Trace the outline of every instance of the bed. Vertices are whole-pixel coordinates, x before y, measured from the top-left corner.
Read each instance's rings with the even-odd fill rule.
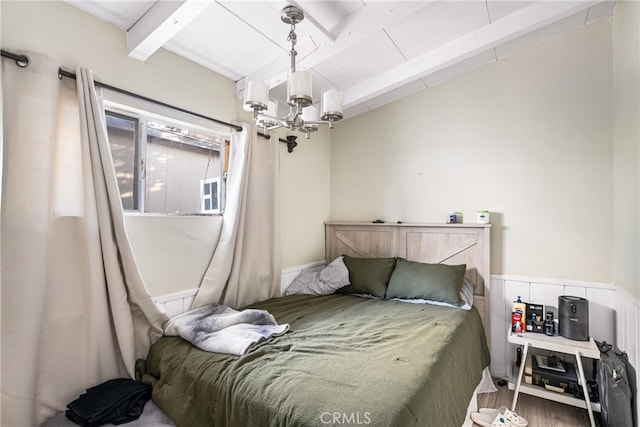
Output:
[[[267,310],[281,323],[289,323],[289,331],[240,357],[201,351],[180,337],[164,337],[153,345],[146,360],[138,363],[139,378],[153,385],[153,401],[180,426],[320,426],[324,425],[419,426],[459,426],[465,421],[470,401],[490,360],[482,318],[487,319],[485,304],[475,304],[468,310],[432,304],[416,304],[395,299],[376,298],[337,292],[329,295],[291,295],[260,302],[247,307]],[[417,263],[466,264],[465,280],[472,284],[476,302],[485,299],[489,288],[484,279],[488,274],[489,227],[408,225],[375,226],[355,223],[326,223],[327,260],[345,255],[357,259],[397,257]]]

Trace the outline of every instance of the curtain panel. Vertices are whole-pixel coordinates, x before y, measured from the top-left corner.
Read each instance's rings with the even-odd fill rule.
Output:
[[[233,130],[231,136],[231,146],[226,209],[223,215],[223,222],[220,238],[209,266],[205,273],[192,307],[196,308],[209,303],[218,303],[237,308],[280,295],[281,266],[280,245],[279,183],[278,179],[279,165],[279,142],[274,138],[268,141],[258,140],[256,128],[252,125],[244,124],[242,131]]]
[[[2,352],[1,357],[2,427],[38,426],[90,387],[112,378],[133,377],[135,358],[146,357],[148,346],[161,332],[160,325],[166,318],[154,305],[137,270],[126,234],[108,147],[101,106],[89,70],[77,70],[78,81],[58,78],[58,65],[43,55],[27,53],[31,60],[27,68],[18,68],[13,61],[3,61],[3,162],[1,216],[2,289],[1,306]]]

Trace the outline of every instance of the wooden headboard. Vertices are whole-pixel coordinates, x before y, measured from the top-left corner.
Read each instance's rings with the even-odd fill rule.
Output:
[[[401,257],[413,261],[429,263],[467,264],[466,276],[474,285],[474,303],[481,315],[487,335],[489,331],[490,261],[490,224],[395,224],[391,223],[375,224],[368,222],[326,222],[325,227],[325,253],[327,263],[341,255],[357,257]]]

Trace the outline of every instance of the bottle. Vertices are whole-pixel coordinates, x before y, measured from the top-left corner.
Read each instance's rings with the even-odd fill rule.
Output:
[[[519,295],[516,300],[513,304],[512,313],[512,332],[517,333],[521,333],[526,331],[526,304],[522,302],[521,298]]]

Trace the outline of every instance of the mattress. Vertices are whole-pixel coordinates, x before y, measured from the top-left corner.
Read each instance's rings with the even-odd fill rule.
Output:
[[[454,308],[334,294],[325,296],[295,295],[273,299],[249,306],[267,310],[281,323],[290,324],[289,332],[262,345],[241,357],[201,351],[179,337],[163,337],[152,346],[146,360],[139,363],[139,379],[153,385],[153,401],[180,426],[321,426],[328,425],[411,426],[460,426],[464,422],[467,406],[490,358],[480,317],[475,307],[468,311]]]

